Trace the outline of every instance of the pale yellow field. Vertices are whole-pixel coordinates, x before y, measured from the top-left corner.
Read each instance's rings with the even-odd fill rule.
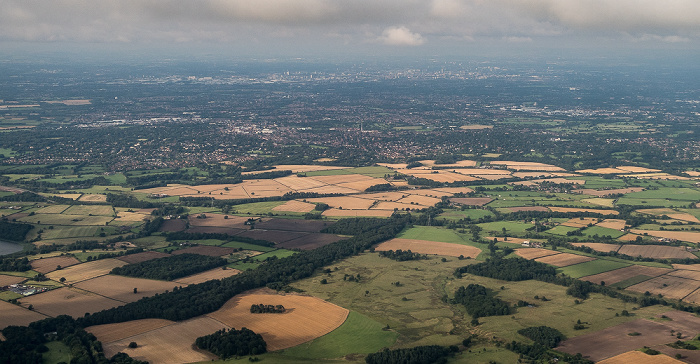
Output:
[[[325,203],[334,208],[339,208],[353,210],[364,210],[368,209],[372,205],[374,201],[366,199],[348,196],[341,196],[337,197],[326,197],[306,199],[310,202],[321,203]]]
[[[673,276],[700,281],[700,271],[694,270],[676,270],[669,273],[668,274],[668,275]]]
[[[90,202],[106,202],[106,195],[98,194],[83,194],[79,199],[79,201]]]
[[[34,212],[37,214],[59,214],[61,213],[70,207],[69,205],[52,205],[42,208],[38,209]]]
[[[700,264],[672,264],[672,266],[676,269],[683,270],[687,270],[700,271]]]
[[[622,169],[612,168],[599,168],[597,169],[588,169],[576,170],[577,173],[596,174],[615,174],[628,173],[628,171],[620,170]]]
[[[284,204],[277,206],[272,209],[273,211],[296,212],[305,213],[313,211],[316,205],[310,203],[292,200],[284,203]]]
[[[377,192],[375,193],[369,193],[354,195],[353,197],[363,198],[378,201],[397,201],[409,195],[407,193],[393,192]]]
[[[639,235],[633,234],[626,234],[618,238],[617,239],[621,241],[627,241],[631,242],[636,241],[636,240]]]
[[[294,191],[282,184],[271,180],[254,180],[250,181],[245,181],[240,184],[246,192],[252,197],[264,197],[281,196],[288,192],[292,192]]]
[[[595,218],[585,217],[583,218],[573,218],[561,224],[561,225],[565,226],[574,227],[584,227],[589,225],[590,224],[595,224],[598,222],[598,218]]]
[[[136,301],[144,297],[148,297],[168,291],[179,285],[178,283],[146,279],[112,275],[105,275],[96,278],[87,280],[74,284],[74,287],[98,294],[115,300],[127,303]],[[133,293],[133,288],[137,288],[137,293]]]
[[[359,191],[364,191],[368,188],[375,185],[382,184],[386,184],[387,182],[386,180],[378,178],[366,180],[361,181],[357,181],[344,183],[339,183],[335,186],[352,189]]]
[[[640,351],[630,351],[598,362],[598,364],[680,364],[685,362],[683,362],[672,358],[664,354],[652,355],[648,355]]]
[[[460,127],[460,129],[467,130],[475,130],[490,129],[494,127],[491,125],[483,125],[473,124],[471,125],[464,125]]]
[[[582,199],[581,202],[583,202],[595,205],[612,208],[614,205],[615,200],[613,199],[599,198],[591,198],[587,199]]]
[[[313,179],[326,184],[331,184],[333,185],[343,183],[355,182],[373,180],[376,178],[358,174],[350,174],[348,175],[334,175],[322,176],[304,177],[307,178]]]
[[[559,267],[563,267],[571,265],[590,261],[595,259],[595,258],[573,254],[567,253],[560,253],[562,254],[557,254],[535,259],[536,261],[552,265]]]
[[[662,231],[644,230],[640,230],[632,229],[631,232],[642,235],[645,233],[652,236],[663,238],[680,240],[681,241],[686,241],[696,243],[700,243],[700,232],[674,231]]]
[[[467,175],[505,175],[510,176],[512,172],[508,170],[502,169],[497,169],[475,168],[463,168],[461,169],[455,169],[454,172]]]
[[[578,180],[568,179],[560,177],[553,178],[549,178],[532,180],[527,181],[515,182],[512,184],[516,185],[533,186],[537,184],[540,184],[544,182],[549,182],[559,184],[574,184],[581,185],[585,184],[585,180]]]
[[[606,219],[596,224],[598,226],[608,228],[619,230],[623,230],[626,225],[626,221],[625,220],[617,219]]]
[[[110,258],[111,259],[104,259],[80,264],[46,274],[48,278],[58,281],[62,277],[66,278],[66,283],[74,283],[104,275],[109,273],[113,268],[122,266],[128,263],[119,260]]]
[[[410,209],[408,210],[421,209],[425,207],[425,206],[406,204],[402,203],[385,201],[380,201],[370,209],[373,210],[395,210],[393,209],[403,210]]]
[[[686,171],[683,173],[685,173],[693,177],[700,177],[700,171]]]
[[[435,191],[443,193],[455,194],[460,193],[464,193],[466,194],[474,191],[474,190],[468,187],[443,187],[439,188],[436,188],[432,190]],[[436,197],[442,197],[440,196],[433,196]]]
[[[684,296],[683,301],[688,302],[694,303],[696,304],[700,304],[700,289],[697,290],[689,294],[685,297]]]
[[[290,175],[292,176],[288,176],[275,179],[275,181],[284,185],[291,189],[296,191],[309,189],[317,187],[325,186],[326,183],[316,180],[312,178],[304,177],[299,177],[295,175]]]
[[[541,178],[556,177],[576,177],[582,175],[572,173],[560,172],[549,172],[538,171],[534,172],[514,172],[513,175],[514,177],[523,178],[528,178],[537,177]]]
[[[481,253],[481,249],[475,247],[464,245],[449,243],[410,239],[395,238],[380,244],[375,247],[375,251],[404,250],[410,250],[415,253],[424,254],[431,254],[457,257],[461,256],[475,258]]]
[[[122,222],[139,222],[144,220],[144,219],[148,216],[143,214],[132,212],[118,212],[117,215],[114,220],[115,223]]]
[[[506,165],[508,169],[518,170],[541,171],[565,171],[563,168],[552,165],[542,163],[532,162],[503,161],[493,161],[489,164],[496,165]]]
[[[620,166],[616,168],[627,172],[638,173],[652,173],[661,172],[661,170],[655,169],[651,169],[643,167],[631,166]]]
[[[122,305],[125,303],[114,300],[89,292],[80,289],[65,287],[19,299],[23,307],[33,305],[35,311],[54,317],[63,314],[69,315],[75,318],[83,317],[85,313],[92,313]]]
[[[350,312],[346,309],[314,297],[289,294],[282,295],[261,291],[238,295],[230,300],[220,309],[206,316],[235,328],[246,327],[261,335],[265,339],[269,351],[280,350],[298,345],[329,333],[341,325],[347,317]],[[281,314],[254,314],[250,313],[251,304],[260,304],[273,305],[283,305],[288,311]]]
[[[443,189],[416,189],[412,190],[401,191],[405,194],[427,196],[429,197],[440,198],[444,196],[453,196],[456,192],[443,191]]]
[[[332,170],[347,169],[351,167],[334,166],[314,165],[274,165],[275,169],[280,170],[290,170],[294,173],[312,172],[315,171]]]
[[[438,198],[416,195],[411,195],[397,201],[397,202],[407,204],[413,204],[425,206],[433,206],[442,200]]]
[[[111,357],[119,352],[125,352],[135,359],[149,362],[153,364],[176,364],[209,361],[217,358],[211,354],[194,349],[193,344],[198,337],[204,336],[229,327],[209,317],[199,317],[189,320],[175,323],[109,343],[103,346],[106,357]],[[138,347],[133,349],[128,348],[128,343],[137,341]],[[241,328],[238,324],[235,328]]]
[[[25,326],[32,322],[47,318],[48,317],[39,313],[4,301],[0,301],[0,330],[12,325],[21,326]]]
[[[353,189],[331,185],[323,186],[305,190],[301,190],[300,192],[310,192],[322,194],[354,194],[359,191]]]
[[[640,209],[635,211],[642,213],[657,216],[661,216],[665,215],[672,219],[681,220],[690,222],[695,223],[700,223],[700,220],[693,215],[676,211],[669,208],[662,208],[658,209]]]
[[[515,253],[520,256],[526,259],[535,259],[551,255],[562,254],[558,252],[554,251],[545,249],[535,248],[519,248],[515,249]]]
[[[368,210],[350,210],[330,209],[323,212],[322,216],[333,217],[390,217],[394,212],[390,210],[374,210],[376,209]]]
[[[183,277],[173,281],[175,283],[179,283],[189,285],[202,283],[210,280],[227,278],[234,275],[238,274],[242,271],[235,269],[230,268],[226,269],[216,268],[211,270],[189,276]]]
[[[87,327],[85,330],[96,336],[99,341],[105,344],[124,339],[176,323],[173,321],[161,319],[143,319],[141,320],[136,320],[119,323],[99,325]]]

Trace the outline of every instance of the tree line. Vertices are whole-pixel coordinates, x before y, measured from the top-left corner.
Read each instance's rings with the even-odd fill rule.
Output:
[[[244,327],[239,330],[233,328],[229,330],[223,329],[211,334],[197,338],[195,342],[198,348],[209,351],[223,359],[247,355],[256,355],[265,353],[267,350],[267,345],[262,336]]]
[[[145,278],[161,280],[171,280],[205,271],[228,264],[228,261],[220,257],[214,257],[196,254],[180,254],[126,265],[121,267],[116,267],[109,273],[119,275],[140,278]]]
[[[379,251],[379,256],[388,258],[393,260],[400,261],[421,260],[428,259],[427,255],[424,254],[414,253],[410,250],[403,251],[405,250],[398,249],[398,250]]]

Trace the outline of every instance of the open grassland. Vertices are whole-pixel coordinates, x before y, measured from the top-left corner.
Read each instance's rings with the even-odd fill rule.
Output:
[[[559,225],[545,231],[548,234],[564,236],[567,236],[567,233],[570,232],[578,230],[580,228],[568,226]]]
[[[46,318],[46,316],[42,314],[4,301],[0,301],[0,330],[12,325],[21,326],[25,326],[32,322]]]
[[[115,300],[127,303],[136,301],[144,297],[148,297],[156,295],[172,289],[178,285],[177,283],[154,280],[113,275],[105,275],[99,277],[77,283],[74,287],[98,294]],[[136,293],[133,292],[136,288]]]
[[[103,259],[99,260],[75,265],[61,270],[52,272],[47,274],[47,277],[58,281],[61,277],[65,278],[67,283],[74,283],[108,274],[113,268],[122,266],[128,263],[115,259]]]
[[[35,311],[49,316],[55,317],[59,315],[68,315],[75,318],[82,317],[87,313],[94,313],[106,309],[122,305],[123,303],[89,292],[80,289],[65,287],[30,296],[19,300],[24,308],[32,304]]]
[[[481,249],[472,246],[450,243],[446,243],[431,241],[396,238],[379,244],[375,247],[375,251],[403,250],[409,250],[415,253],[424,254],[431,254],[458,257],[462,256],[465,257],[475,258],[481,253]]]
[[[153,364],[174,364],[209,361],[217,357],[207,352],[196,350],[193,345],[198,337],[204,336],[229,327],[209,317],[199,317],[189,320],[175,323],[148,331],[103,345],[105,354],[108,358],[120,352],[125,352],[135,359],[149,362]],[[128,344],[133,341],[138,344],[138,348],[128,348]],[[241,328],[238,324],[236,328]]]
[[[395,331],[383,330],[384,325],[357,312],[351,311],[346,320],[340,327],[321,337],[285,350],[281,353],[288,357],[304,359],[335,359],[343,357],[349,354],[364,354],[378,351],[385,347],[389,347],[393,345],[398,335]]]
[[[451,220],[458,220],[468,218],[468,219],[477,220],[481,218],[489,216],[493,216],[492,212],[488,210],[474,209],[468,209],[464,210],[447,210],[439,216]]]
[[[174,283],[179,283],[188,285],[191,284],[197,284],[216,279],[221,279],[229,277],[240,273],[240,270],[232,269],[225,269],[218,268],[189,276],[180,278],[174,281]]]
[[[281,295],[264,291],[255,291],[244,294],[238,295],[230,300],[220,309],[206,316],[232,327],[246,327],[262,335],[267,343],[268,350],[272,351],[289,348],[322,336],[334,330],[344,322],[348,315],[349,311],[343,308],[314,297],[295,295]],[[282,305],[288,310],[281,314],[254,314],[250,312],[251,304],[261,304]]]
[[[159,319],[142,319],[118,323],[92,326],[85,329],[96,336],[98,340],[105,344],[124,339],[176,323],[174,321]]]
[[[80,263],[79,260],[71,256],[59,256],[57,257],[45,258],[32,260],[31,263],[32,269],[38,272],[43,273],[48,273],[56,270],[65,268]]]
[[[70,349],[67,345],[60,341],[50,341],[44,344],[48,349],[48,351],[42,354],[43,364],[52,364],[69,363],[71,359],[71,353]]]
[[[595,260],[565,267],[560,269],[560,272],[574,278],[578,278],[593,275],[632,265],[629,263],[625,263],[602,259],[597,259]]]

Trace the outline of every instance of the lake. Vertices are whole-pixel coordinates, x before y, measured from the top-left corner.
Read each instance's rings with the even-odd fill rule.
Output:
[[[13,243],[0,240],[0,256],[22,251],[23,247],[17,243]]]

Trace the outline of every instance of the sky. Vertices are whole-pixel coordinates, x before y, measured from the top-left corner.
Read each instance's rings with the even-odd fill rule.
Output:
[[[362,54],[436,54],[474,50],[484,46],[504,51],[527,49],[597,50],[610,51],[629,49],[660,51],[700,50],[700,0],[359,0],[120,0],[1,0],[0,5],[0,53],[4,44],[5,50],[75,47],[138,49],[169,48],[183,50],[205,48],[264,54],[285,53],[289,55],[317,53]]]

